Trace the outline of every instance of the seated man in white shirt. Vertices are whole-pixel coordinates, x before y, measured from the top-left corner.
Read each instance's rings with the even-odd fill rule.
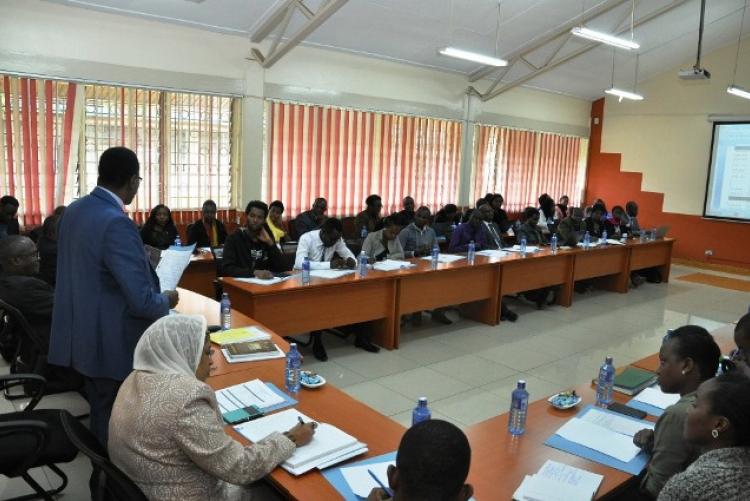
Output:
[[[354,255],[344,242],[342,238],[343,227],[341,221],[335,218],[329,218],[322,224],[321,228],[305,233],[299,237],[294,269],[301,269],[305,258],[309,258],[311,270],[322,269],[356,269],[356,260]],[[319,360],[326,361],[328,357],[321,338],[321,331],[311,333],[313,355]],[[355,346],[369,352],[378,352],[380,348],[371,342],[367,335],[361,332],[355,332]],[[345,327],[345,331],[361,330],[363,323]]]

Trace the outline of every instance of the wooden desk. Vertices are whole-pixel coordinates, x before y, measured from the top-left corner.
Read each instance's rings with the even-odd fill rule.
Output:
[[[529,253],[524,256],[515,252],[499,260],[501,268],[501,277],[500,296],[508,295],[553,286],[562,286],[558,295],[558,304],[565,306],[570,306],[572,302],[573,288],[573,273],[576,251],[561,250],[555,253],[548,249],[533,253]]]
[[[573,277],[574,281],[590,279],[596,279],[596,285],[606,290],[624,293],[628,292],[630,276],[629,271],[629,261],[631,249],[628,245],[609,245],[589,250],[577,249],[575,253],[575,261]]]
[[[193,256],[188,266],[185,270],[178,285],[180,288],[189,290],[197,293],[209,298],[214,298],[214,289],[213,282],[217,276],[214,258],[211,252],[203,252]]]
[[[629,272],[650,268],[658,268],[661,275],[662,282],[668,282],[670,271],[672,250],[674,239],[670,238],[641,243],[636,241],[628,244],[630,251],[630,259]]]
[[[353,462],[396,450],[405,429],[399,424],[346,394],[329,383],[324,387],[312,390],[303,388],[297,397],[298,403],[296,408],[313,419],[331,424],[345,431],[368,445],[369,453],[349,460]],[[216,368],[207,382],[215,390],[257,378],[283,389],[285,361],[281,359],[228,365],[220,354],[214,354],[213,361]],[[337,492],[319,472],[315,471],[296,477],[277,467],[269,476],[269,480],[288,498],[308,501],[339,499]],[[177,309],[182,313],[205,315],[209,324],[218,322],[220,303],[189,291],[180,290],[180,302]],[[232,317],[234,325],[250,325],[258,323],[239,312],[233,310]],[[226,432],[245,445],[249,442],[227,425]],[[276,333],[272,333],[274,341],[286,351],[289,347]]]
[[[270,286],[250,284],[230,278],[222,278],[224,291],[230,294],[234,308],[268,326],[280,335],[290,335],[364,322],[371,322],[373,342],[392,350],[396,345],[395,337],[397,284],[393,274],[371,270],[365,278],[358,277],[356,273],[334,280],[312,279],[311,285],[302,286],[300,276]]]

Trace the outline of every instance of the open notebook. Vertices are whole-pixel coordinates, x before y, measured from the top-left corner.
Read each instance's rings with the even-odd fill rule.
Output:
[[[305,446],[297,448],[292,456],[280,466],[294,475],[300,475],[315,468],[324,468],[366,452],[368,446],[334,426],[324,423],[319,423],[311,442]],[[289,409],[234,427],[238,432],[252,442],[257,442],[274,432],[284,432],[298,424],[301,417],[304,422],[313,421],[295,409]]]

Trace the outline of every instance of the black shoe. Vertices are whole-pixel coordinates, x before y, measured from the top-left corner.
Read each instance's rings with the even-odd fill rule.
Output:
[[[421,312],[416,312],[411,315],[409,321],[411,322],[412,326],[420,326],[422,323],[422,312],[420,311]]]
[[[434,321],[441,324],[448,325],[452,324],[453,322],[446,315],[443,311],[435,310],[434,310],[431,315],[433,321]]]
[[[380,351],[380,349],[377,345],[373,344],[370,340],[363,336],[357,335],[355,339],[354,345],[359,348],[372,353],[376,353]]]
[[[328,361],[328,356],[324,346],[322,342],[321,335],[318,333],[313,335],[312,350],[315,358],[320,361]]]
[[[517,320],[518,316],[518,314],[510,310],[507,310],[506,314],[505,312],[505,318],[510,321],[513,322],[514,322]]]

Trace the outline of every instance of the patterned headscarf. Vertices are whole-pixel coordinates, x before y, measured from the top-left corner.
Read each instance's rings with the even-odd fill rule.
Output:
[[[169,315],[154,322],[144,333],[137,344],[134,355],[134,369],[157,374],[170,374],[194,376],[200,361],[204,345],[207,325],[204,317],[197,315]]]

